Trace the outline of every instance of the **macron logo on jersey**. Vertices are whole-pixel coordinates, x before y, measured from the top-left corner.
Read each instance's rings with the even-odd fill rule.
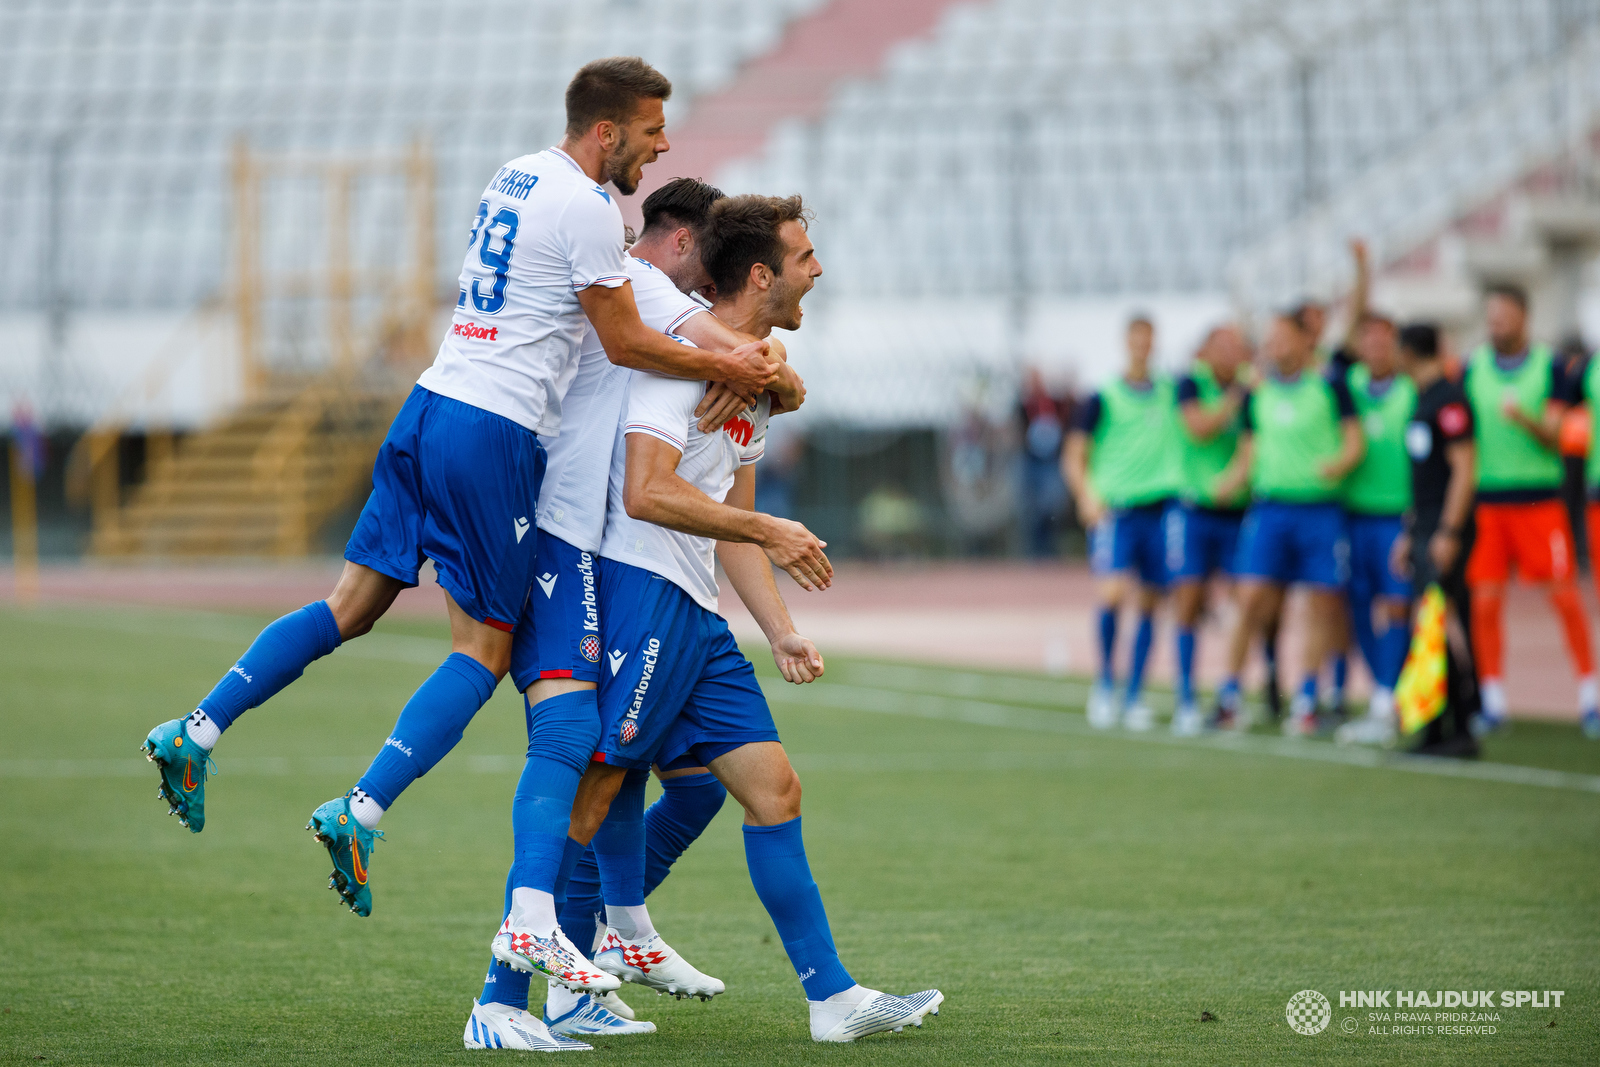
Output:
[[[517,543],[520,543],[530,528],[530,524],[526,517],[520,517],[513,520]]]
[[[546,573],[536,579],[545,596],[550,599],[559,576],[554,574]]]
[[[628,654],[619,650],[613,650],[608,653],[608,657],[612,675],[616,676]]]

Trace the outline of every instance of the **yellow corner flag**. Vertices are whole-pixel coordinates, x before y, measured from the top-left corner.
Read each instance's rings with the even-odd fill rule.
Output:
[[[1438,584],[1430,584],[1424,592],[1407,657],[1395,690],[1395,700],[1401,733],[1409,735],[1427,725],[1443,711],[1447,696],[1447,670],[1445,598]]]

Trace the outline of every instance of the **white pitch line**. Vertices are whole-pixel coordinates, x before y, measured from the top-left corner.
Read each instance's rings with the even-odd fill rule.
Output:
[[[1250,755],[1283,757],[1375,769],[1388,769],[1509,784],[1600,793],[1600,776],[1505,764],[1417,756],[1289,738],[1276,738],[1237,733],[1209,734],[1194,738],[1177,738],[1159,730],[1148,733],[1097,730],[1088,726],[1082,715],[959,698],[909,693],[899,690],[836,684],[824,684],[800,688],[771,686],[767,691],[770,701],[805,706],[821,706],[1073,736],[1136,741],[1183,747],[1199,747]]]

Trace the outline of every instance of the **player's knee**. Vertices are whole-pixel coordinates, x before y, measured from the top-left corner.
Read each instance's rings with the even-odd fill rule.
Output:
[[[528,723],[529,743],[528,756],[552,760],[570,766],[581,774],[589,770],[601,733],[595,690],[591,688],[560,694],[535,704],[525,699]]]

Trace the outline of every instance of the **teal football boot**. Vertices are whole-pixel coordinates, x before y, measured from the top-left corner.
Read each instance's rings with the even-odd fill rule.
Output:
[[[186,728],[186,718],[163,723],[150,732],[141,750],[148,760],[156,764],[161,772],[161,786],[159,796],[169,804],[169,814],[178,816],[180,823],[194,833],[202,832],[205,820],[205,784],[209,773],[215,773],[215,765],[207,751],[193,741]]]
[[[368,868],[375,841],[384,836],[382,831],[368,830],[357,821],[350,807],[350,793],[342,797],[327,801],[315,810],[307,827],[327,849],[335,868],[330,877],[329,888],[337,891],[342,901],[357,915],[365,917],[371,914],[371,895],[368,883]]]

